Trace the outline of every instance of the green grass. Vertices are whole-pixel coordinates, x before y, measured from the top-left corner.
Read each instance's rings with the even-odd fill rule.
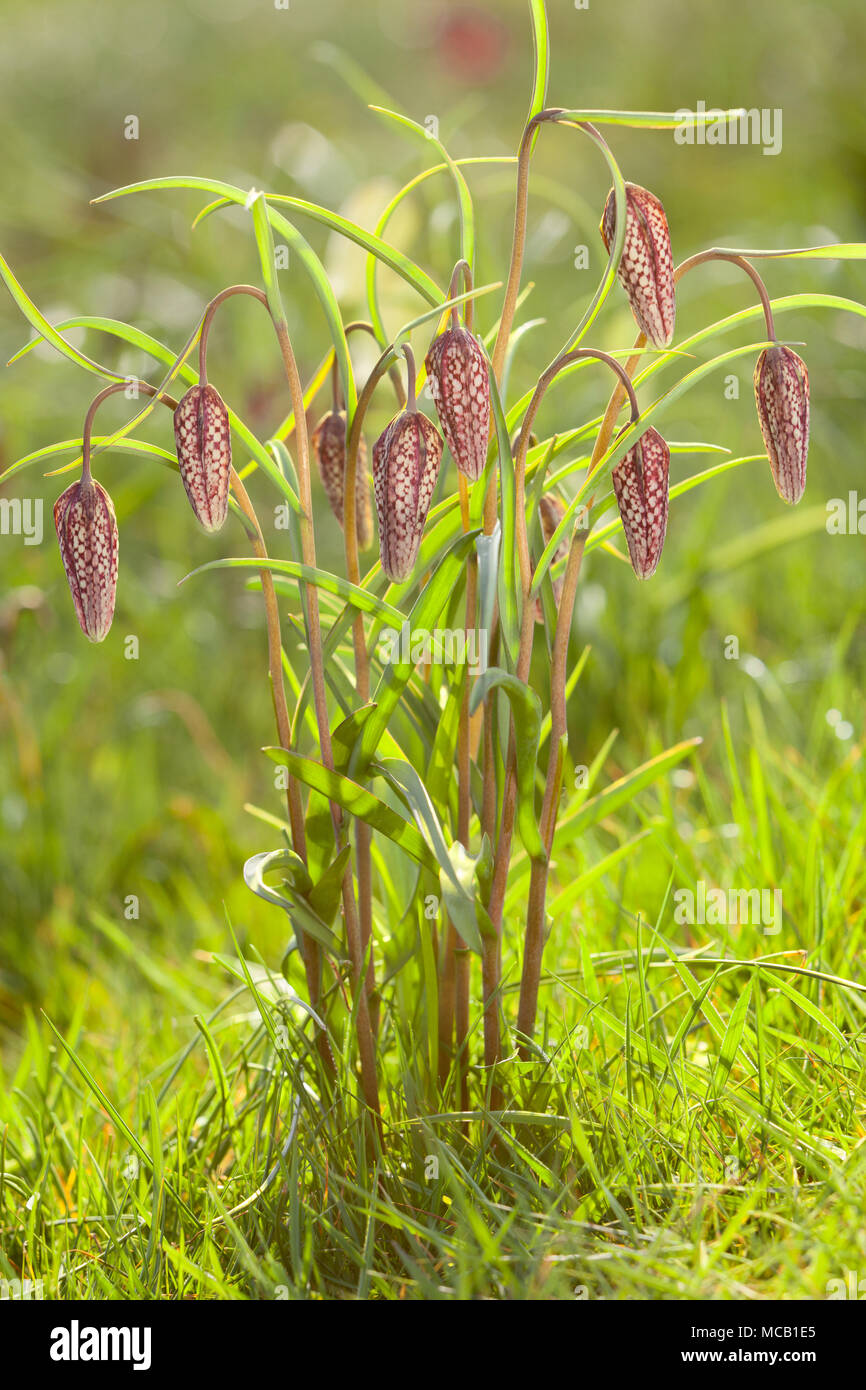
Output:
[[[863,1138],[866,1095],[863,986],[853,988],[863,944],[863,774],[857,750],[822,735],[826,775],[778,748],[764,728],[765,702],[750,704],[752,758],[680,768],[562,855],[552,896],[642,828],[646,838],[581,893],[579,908],[555,916],[538,1060],[509,1064],[512,1110],[483,1121],[484,1073],[473,1073],[470,1119],[434,1111],[410,922],[391,922],[381,1040],[386,1148],[377,1154],[353,1096],[329,1096],[279,968],[280,911],[235,900],[252,987],[231,977],[239,962],[190,945],[190,931],[224,949],[228,933],[191,878],[177,877],[174,895],[155,895],[149,925],[55,907],[42,942],[52,954],[44,1010],[60,1022],[62,1039],[35,1012],[27,1012],[21,1047],[2,1084],[1,1273],[41,1279],[51,1297],[218,1298],[823,1298],[828,1284],[866,1259]],[[767,937],[759,927],[682,927],[673,922],[672,887],[697,881],[737,888],[778,882],[785,897],[781,932]]]

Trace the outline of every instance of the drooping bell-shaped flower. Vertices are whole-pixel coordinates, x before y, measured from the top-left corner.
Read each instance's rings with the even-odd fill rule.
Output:
[[[783,500],[793,505],[800,501],[805,489],[809,432],[809,375],[803,360],[788,347],[775,344],[761,353],[755,368],[754,383],[759,422],[777,490]]]
[[[231,434],[227,408],[216,389],[210,384],[192,386],[185,394],[174,412],[174,430],[180,474],[192,508],[200,524],[209,532],[218,531],[224,525],[227,515],[231,457]]]
[[[394,582],[404,582],[413,570],[442,458],[443,440],[433,423],[411,405],[392,421],[376,442],[373,452],[373,481],[379,529],[381,561],[384,572]]]
[[[639,579],[647,579],[654,573],[662,553],[668,518],[669,450],[665,440],[651,426],[612,469],[612,479],[633,569]]]
[[[119,539],[114,507],[108,494],[98,482],[88,477],[71,485],[56,501],[53,514],[61,554],[80,627],[89,640],[95,643],[103,641],[110,629],[114,613],[117,579]]]
[[[668,223],[661,202],[649,191],[635,184],[626,183],[626,232],[618,273],[638,325],[650,344],[658,348],[668,347],[673,340],[675,320],[675,294],[673,274],[673,261]],[[605,205],[600,230],[606,249],[610,251],[616,232],[616,209],[615,194],[612,188]]]
[[[347,422],[346,412],[333,410],[322,418],[311,436],[311,442],[324,488],[336,520],[342,528],[344,524],[344,497],[346,464]],[[367,449],[363,436],[359,442],[356,460],[356,524],[359,548],[365,549],[371,544],[373,536],[372,515],[369,482],[367,474]]]
[[[490,391],[487,358],[480,343],[468,329],[453,325],[434,340],[425,360],[432,396],[446,441],[459,470],[471,481],[476,481],[482,474],[486,461],[490,429]]]

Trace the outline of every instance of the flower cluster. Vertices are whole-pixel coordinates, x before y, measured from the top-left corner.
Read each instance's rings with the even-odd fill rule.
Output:
[[[454,316],[450,327],[435,337],[425,359],[430,389],[442,431],[417,408],[412,354],[407,405],[381,433],[373,449],[372,470],[382,569],[392,582],[404,583],[413,573],[446,442],[459,471],[473,484],[484,474],[491,430],[490,367],[481,342]],[[114,510],[105,489],[89,477],[89,468],[57,501],[54,516],[61,552],[80,625],[90,640],[102,641],[111,626],[116,591],[118,540]],[[668,219],[657,196],[631,182],[625,186],[626,226],[618,274],[641,334],[653,346],[664,350],[673,340],[676,311],[675,280]],[[231,471],[231,425],[227,406],[202,371],[202,383],[190,387],[174,410],[174,433],[180,477],[195,516],[207,532],[219,531],[226,522]],[[795,352],[775,341],[761,353],[754,372],[758,418],[777,490],[786,503],[796,504],[804,493],[809,433],[809,382],[807,368]],[[632,566],[639,579],[650,578],[659,562],[668,527],[669,447],[655,429],[647,426],[626,454],[612,467],[612,481]],[[335,407],[316,426],[311,442],[325,492],[337,522],[343,526],[347,446],[347,413]],[[359,440],[355,469],[357,545],[366,549],[374,540],[364,439]],[[616,237],[616,200],[613,188],[605,203],[599,231],[609,253]],[[547,539],[556,527],[554,505],[542,497],[540,522]]]

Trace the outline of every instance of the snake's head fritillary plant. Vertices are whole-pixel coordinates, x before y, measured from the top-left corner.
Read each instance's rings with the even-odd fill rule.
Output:
[[[114,507],[106,490],[95,479],[87,478],[72,484],[56,501],[53,515],[61,554],[80,627],[90,641],[98,643],[104,640],[110,629],[114,613],[117,579],[119,539]]]
[[[662,204],[655,195],[638,185],[627,183],[626,188],[626,232],[618,273],[638,325],[650,344],[658,348],[668,347],[673,340],[675,323],[675,296],[671,242],[667,219]],[[609,252],[616,233],[616,209],[615,194],[612,188],[606,202],[600,228],[605,247]]]
[[[458,469],[471,481],[476,481],[484,470],[490,433],[490,390],[487,359],[481,344],[468,329],[459,326],[449,328],[435,339],[426,357],[430,388],[445,438]]]
[[[433,423],[419,411],[409,408],[396,417],[377,440],[373,453],[373,479],[379,529],[381,561],[384,572],[394,582],[403,582],[412,574],[442,458],[443,440]]]
[[[754,383],[759,422],[777,490],[783,500],[792,505],[799,502],[805,490],[809,431],[809,376],[805,363],[794,351],[784,345],[774,344],[761,353],[755,368]]]
[[[436,139],[436,166],[413,174],[370,230],[314,203],[203,178],[152,178],[104,194],[107,199],[169,186],[216,197],[200,215],[246,207],[262,283],[218,286],[180,347],[159,351],[161,381],[135,384],[172,418],[179,472],[194,515],[208,533],[224,528],[231,495],[247,553],[236,556],[228,525],[223,555],[194,570],[239,570],[261,590],[267,634],[267,677],[280,747],[275,749],[288,820],[264,813],[281,846],[249,860],[245,880],[261,898],[284,908],[294,932],[284,971],[293,1001],[303,972],[309,1002],[273,1066],[273,1028],[258,1029],[266,1056],[262,1096],[273,1116],[302,1077],[293,1126],[311,1121],[328,1146],[352,1124],[318,1124],[335,1079],[360,1124],[350,1152],[356,1177],[374,1161],[396,1203],[415,1191],[398,1145],[404,1128],[395,1046],[422,1059],[407,1096],[418,1119],[429,1104],[465,1146],[486,1133],[488,1103],[500,1138],[513,1101],[529,1117],[524,1082],[550,1068],[536,1042],[539,994],[558,978],[542,971],[552,920],[593,913],[592,897],[567,886],[583,829],[599,874],[632,850],[627,842],[603,860],[604,790],[596,814],[572,797],[570,773],[585,752],[600,778],[610,743],[592,747],[601,724],[569,704],[586,655],[575,661],[584,569],[603,565],[609,492],[601,479],[626,399],[630,413],[611,481],[634,574],[647,580],[659,566],[668,524],[670,449],[658,430],[709,372],[756,348],[726,350],[695,369],[674,351],[653,362],[678,379],[655,393],[642,346],[667,350],[675,338],[675,281],[707,261],[734,263],[750,277],[766,318],[754,386],[760,425],[777,490],[792,505],[804,495],[809,434],[809,377],[801,358],[777,341],[773,312],[824,303],[812,294],[775,302],[752,261],[769,256],[863,258],[861,245],[750,252],[707,245],[674,266],[668,217],[654,192],[620,178],[618,158],[598,126],[667,128],[673,112],[584,112],[545,103],[549,42],[543,0],[530,0],[537,61],[532,102],[513,160],[516,182],[510,258],[499,259],[501,207],[474,208],[471,180]],[[560,265],[538,264],[558,332],[533,361],[535,318],[524,273],[534,149],[540,141],[589,138],[615,180],[599,224],[609,261],[583,296]],[[110,497],[91,476],[91,454],[119,443],[122,434],[92,438],[96,410],[135,380],[80,354],[35,306],[0,255],[0,274],[37,333],[106,379],[84,418],[80,476],[53,509],[60,550],[81,629],[95,643],[111,629],[117,583],[118,529]],[[253,302],[288,389],[266,432],[248,427],[207,380],[207,343],[217,309],[236,295]],[[389,219],[429,174],[450,173],[456,218],[422,246],[422,267]],[[367,268],[360,284],[340,286],[291,220],[297,212],[362,248]],[[574,369],[591,361],[617,379],[603,414]],[[134,468],[167,449],[134,433],[150,406],[121,431]],[[434,419],[418,410],[414,351],[423,336]],[[370,454],[381,564],[358,562],[375,535],[365,443],[389,419]],[[503,961],[522,942],[518,1000],[503,983]],[[198,378],[177,403],[174,386],[198,340]],[[69,450],[69,439],[31,451],[1,475]],[[402,327],[395,318],[405,290],[384,300],[382,268],[412,295]],[[372,1224],[362,1266],[366,1286],[384,1238]],[[99,323],[127,346],[143,341],[135,325]],[[348,347],[356,330],[374,341],[373,367]],[[621,341],[631,329],[615,270],[641,334],[640,352]],[[619,781],[627,800],[650,784],[639,771]],[[667,751],[653,778],[692,749],[690,739]],[[479,1070],[472,1011],[477,998],[485,1066]],[[386,623],[399,640],[399,657],[376,642]],[[232,423],[244,447],[243,468],[232,469]],[[539,532],[550,561],[553,604],[538,553]],[[690,490],[716,477],[715,465],[689,479]],[[691,552],[699,518],[681,518]],[[597,319],[601,338],[618,344],[606,352],[589,338]],[[616,302],[622,333],[600,318]],[[696,335],[702,346],[723,330],[724,320]],[[376,396],[390,376],[396,407]],[[674,231],[684,243],[704,214]],[[281,875],[284,894],[267,885],[264,873]],[[225,387],[240,412],[242,383]],[[257,493],[273,488],[260,522]],[[313,488],[313,458],[328,500]],[[339,550],[328,508],[345,532]],[[263,1218],[244,1200],[231,1210]],[[446,442],[456,470],[441,468]],[[330,407],[319,403],[331,372]],[[307,412],[322,416],[310,436]]]
[[[226,521],[231,463],[231,435],[228,411],[218,391],[211,385],[193,385],[181,399],[174,414],[174,431],[180,474],[195,516],[207,532],[219,531]]]
[[[613,468],[612,479],[633,569],[638,579],[649,579],[659,563],[667,529],[669,480],[669,447],[660,434],[651,426]]]
[[[311,436],[311,445],[318,464],[320,477],[334,515],[340,526],[344,526],[344,501],[347,448],[347,421],[345,412],[333,410],[322,418]],[[361,549],[369,548],[373,538],[372,510],[367,472],[367,449],[363,436],[359,441],[356,462],[355,494],[356,498],[356,520],[358,543]]]

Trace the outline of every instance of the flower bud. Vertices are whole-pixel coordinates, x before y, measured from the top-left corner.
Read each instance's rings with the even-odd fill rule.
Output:
[[[650,426],[612,471],[612,479],[633,569],[638,579],[647,579],[654,573],[659,561],[665,537],[668,514],[669,450],[666,441]]]
[[[219,531],[227,518],[231,449],[231,435],[227,408],[215,388],[208,384],[204,386],[194,385],[184,395],[174,412],[174,428],[177,453],[181,477],[194,513],[201,525],[209,532]]]
[[[544,494],[539,500],[539,514],[543,539],[545,547],[551,540],[564,515],[564,507],[560,501],[551,494]],[[564,537],[558,545],[553,555],[549,569],[552,578],[552,568],[568,554],[570,541]],[[553,593],[555,605],[559,608],[563,588],[564,578],[560,577],[552,580]],[[540,598],[536,602],[536,621],[543,621],[543,607]]]
[[[95,643],[102,642],[109,632],[114,612],[118,563],[118,531],[113,504],[105,489],[95,480],[82,478],[61,494],[54,505],[54,521],[62,558],[80,627],[89,640]]]
[[[487,360],[481,345],[471,332],[462,327],[452,327],[435,339],[426,357],[426,362],[431,392],[446,441],[459,470],[471,481],[477,481],[485,467],[490,431],[490,391]]]
[[[407,409],[394,419],[377,441],[373,451],[373,480],[379,528],[381,561],[384,572],[394,582],[401,582],[408,578],[414,566],[440,466],[443,448],[442,437],[429,419],[418,411]]]
[[[317,461],[322,482],[334,515],[342,528],[344,524],[344,491],[345,481],[347,420],[345,412],[333,411],[323,417],[311,436],[311,444]],[[366,444],[362,436],[359,442],[356,460],[356,523],[359,547],[364,550],[371,544],[373,536],[372,515],[369,482],[366,470],[367,460]]]
[[[675,297],[672,255],[668,223],[661,203],[653,194],[640,186],[628,183],[626,187],[626,232],[618,273],[638,325],[650,344],[658,348],[669,346],[673,339],[675,318]],[[616,229],[616,212],[615,191],[611,189],[605,205],[600,230],[606,249],[610,252]]]
[[[758,417],[777,490],[783,500],[793,505],[799,502],[805,489],[809,428],[809,380],[808,371],[802,359],[789,348],[775,344],[761,353],[755,368],[754,381]]]

